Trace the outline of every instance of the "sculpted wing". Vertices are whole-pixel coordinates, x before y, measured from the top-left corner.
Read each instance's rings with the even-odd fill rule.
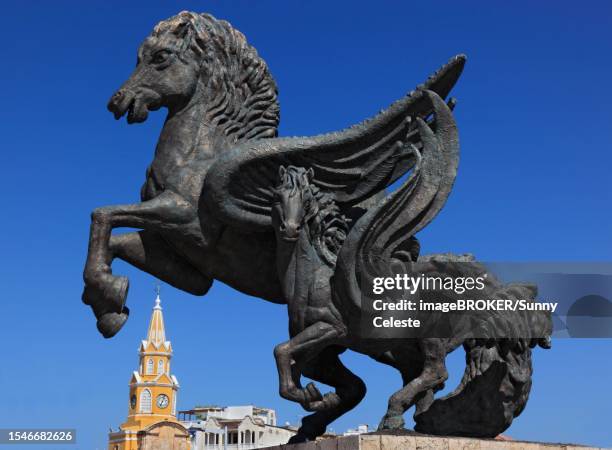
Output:
[[[209,170],[204,183],[202,196],[208,209],[219,219],[234,227],[248,231],[265,231],[271,226],[270,211],[279,165],[290,165],[313,168],[315,176],[314,183],[322,190],[334,193],[341,210],[348,211],[352,206],[386,188],[412,168],[416,161],[414,153],[406,150],[411,144],[417,148],[423,148],[422,135],[413,117],[427,118],[432,112],[432,103],[426,91],[432,91],[440,101],[447,96],[461,74],[466,58],[461,54],[451,60],[414,91],[396,102],[373,118],[345,130],[311,137],[278,138],[247,141],[222,155]],[[435,113],[429,124],[437,133],[447,133],[446,124],[438,124],[438,117]]]
[[[455,179],[458,166],[459,150],[457,129],[450,109],[434,91],[424,91],[424,98],[428,100],[435,116],[436,132],[421,118],[417,118],[417,129],[423,145],[420,151],[413,147],[417,160],[416,166],[402,186],[385,198],[379,205],[372,208],[359,218],[349,233],[338,255],[335,272],[332,281],[332,288],[337,297],[337,304],[341,306],[345,313],[350,314],[354,305],[358,311],[361,300],[361,282],[370,277],[379,276],[389,268],[394,260],[406,262],[411,259],[410,248],[412,237],[435,217],[443,206],[450,192]]]

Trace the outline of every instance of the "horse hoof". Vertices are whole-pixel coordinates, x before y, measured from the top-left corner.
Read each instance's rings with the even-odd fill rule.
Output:
[[[95,285],[86,284],[82,296],[83,303],[91,306],[98,320],[105,312],[115,312],[120,314],[123,310],[129,288],[129,281],[127,277],[121,276],[117,277],[109,274],[103,274]]]
[[[323,396],[322,400],[310,402],[305,408],[308,411],[327,411],[332,410],[336,408],[341,405],[342,401],[340,397],[334,392],[329,392]]]
[[[310,382],[306,387],[302,389],[304,395],[305,403],[311,403],[323,400],[323,397],[321,393],[314,383]]]
[[[122,328],[126,321],[129,315],[129,309],[126,307],[124,307],[121,313],[109,312],[105,313],[101,315],[97,322],[97,328],[100,333],[106,338],[111,338]]]
[[[290,444],[296,444],[308,442],[311,440],[306,436],[297,432],[299,433],[291,437],[287,443]]]
[[[394,430],[403,429],[405,423],[402,415],[397,416],[393,416],[389,417],[385,416],[378,427],[378,431],[387,430]]]
[[[100,297],[96,289],[91,286],[86,284],[81,297],[82,302],[85,304],[93,307],[99,303]]]
[[[323,402],[325,405],[325,409],[332,409],[337,407],[341,405],[342,401],[340,397],[334,392],[328,392],[330,393],[326,393],[323,397]]]
[[[129,281],[127,277],[123,276],[111,276],[111,279],[104,288],[104,296],[111,306],[111,310],[124,312],[123,311],[129,287]]]

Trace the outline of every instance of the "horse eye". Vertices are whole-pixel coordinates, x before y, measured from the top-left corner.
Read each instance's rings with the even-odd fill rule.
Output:
[[[168,57],[171,53],[167,50],[161,50],[156,52],[153,56],[151,60],[151,62],[155,64],[159,64],[165,62]]]

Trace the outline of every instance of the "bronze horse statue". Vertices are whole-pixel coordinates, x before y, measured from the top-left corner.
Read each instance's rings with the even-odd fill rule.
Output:
[[[311,137],[277,138],[279,115],[276,84],[265,63],[241,33],[228,23],[206,14],[183,12],[159,23],[140,46],[135,70],[107,104],[117,120],[127,114],[128,124],[146,121],[149,112],[165,107],[168,113],[141,191],[141,203],[101,207],[93,210],[84,279],[83,300],[95,313],[98,329],[106,338],[116,335],[130,314],[125,302],[128,290],[128,278],[112,274],[112,260],[121,259],[175,287],[195,295],[205,295],[216,278],[242,292],[277,304],[287,303],[278,274],[276,244],[272,221],[276,181],[280,165],[313,168],[312,184],[333,196],[337,210],[352,220],[351,233],[369,213],[368,202],[416,167],[415,152],[398,151],[398,142],[427,156],[417,122],[425,120],[439,147],[453,158],[437,161],[433,170],[440,181],[427,188],[429,203],[415,203],[410,238],[436,215],[450,193],[457,167],[458,142],[451,112],[455,100],[444,101],[460,76],[466,59],[462,55],[456,56],[406,96],[368,120],[342,131]],[[328,369],[302,367],[303,373],[340,390],[355,379],[334,354],[323,351],[318,357]],[[324,408],[313,422],[304,421],[298,439],[313,439],[336,413]],[[339,258],[338,269],[346,276],[334,290],[350,289],[354,286],[355,269],[346,258]],[[358,386],[341,408],[351,409],[366,386]],[[132,227],[141,231],[112,235],[113,228]],[[342,256],[351,240],[350,233],[338,254]],[[380,355],[382,362],[395,363],[391,356]],[[432,114],[436,103],[439,114]]]
[[[125,301],[128,289],[128,278],[112,275],[112,259],[119,258],[177,288],[195,295],[205,295],[215,278],[243,292],[276,303],[285,303],[276,274],[274,236],[270,228],[272,190],[280,164],[310,165],[319,169],[317,182],[325,190],[336,193],[341,207],[348,211],[363,200],[386,188],[413,166],[412,159],[389,161],[387,156],[398,136],[406,135],[408,127],[405,119],[416,114],[426,116],[431,112],[418,93],[411,93],[372,119],[340,132],[305,138],[276,138],[279,113],[276,85],[265,63],[241,34],[228,23],[206,14],[183,12],[158,24],[139,49],[136,69],[109,101],[108,108],[118,119],[127,114],[128,124],[146,121],[149,112],[165,107],[168,112],[141,194],[141,203],[103,207],[93,210],[87,261],[84,272],[85,288],[82,300],[91,306],[98,320],[98,329],[106,338],[115,335],[129,316]],[[464,64],[464,56],[453,58],[421,86],[445,97],[458,79]],[[130,226],[143,231],[112,236],[111,230]],[[411,138],[418,142],[416,132]]]

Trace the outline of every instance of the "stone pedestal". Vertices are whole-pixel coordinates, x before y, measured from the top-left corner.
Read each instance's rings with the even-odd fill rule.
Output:
[[[401,434],[380,434],[376,433],[324,439],[314,442],[270,447],[266,450],[602,450],[598,448],[572,444],[544,443],[521,441],[507,441],[488,439],[432,436],[406,432]]]

